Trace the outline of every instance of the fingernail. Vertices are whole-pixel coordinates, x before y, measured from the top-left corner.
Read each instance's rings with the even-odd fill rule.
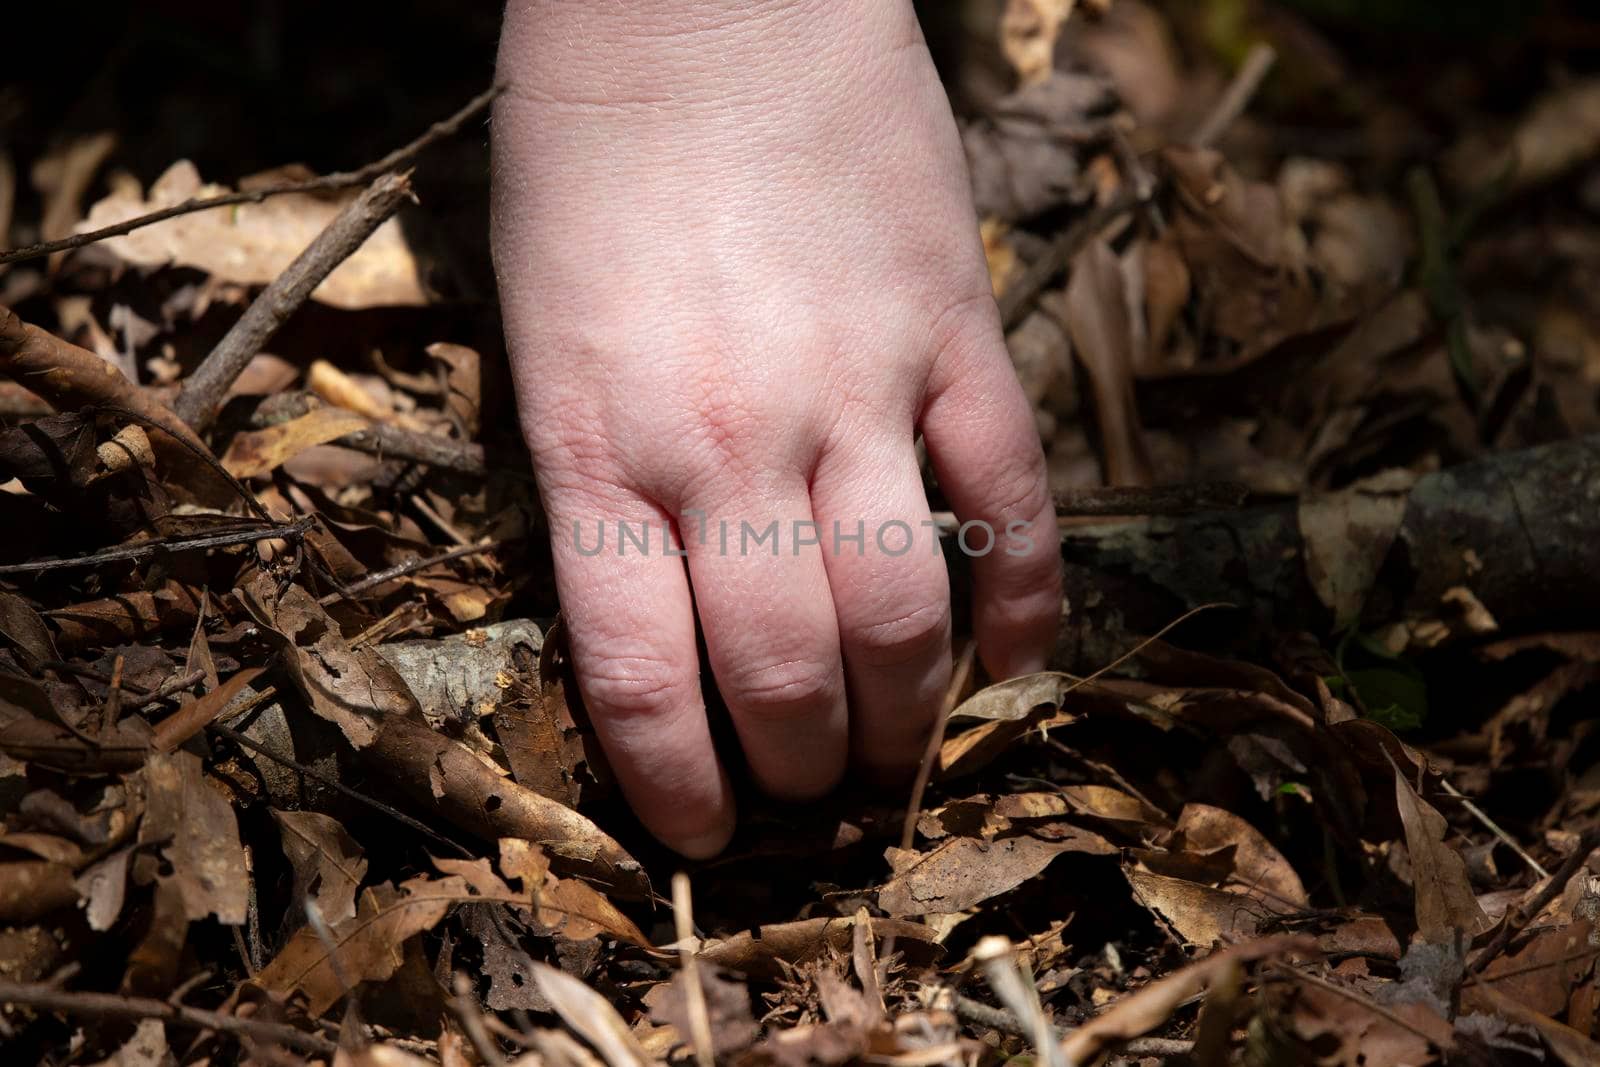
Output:
[[[732,828],[728,827],[713,832],[688,837],[669,843],[672,848],[688,859],[699,860],[709,859],[724,851],[732,836]]]

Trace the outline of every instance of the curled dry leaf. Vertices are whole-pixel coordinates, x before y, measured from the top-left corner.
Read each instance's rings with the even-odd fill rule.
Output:
[[[1427,941],[1436,944],[1452,943],[1462,933],[1472,936],[1485,931],[1491,924],[1476,900],[1462,856],[1444,841],[1450,829],[1443,816],[1431,805],[1421,798],[1396,765],[1393,774],[1396,800],[1413,869],[1415,912],[1419,934]]]
[[[275,578],[264,572],[237,592],[242,603],[282,649],[287,670],[315,714],[337,725],[353,747],[360,750],[374,743],[383,719],[392,716],[420,719],[420,709],[400,675],[374,649],[348,645],[328,613],[301,587],[292,583],[279,592]]]
[[[271,814],[279,827],[282,847],[294,870],[292,898],[298,905],[310,898],[328,922],[337,923],[355,916],[355,896],[368,866],[360,847],[338,822],[317,812],[273,810]]]
[[[226,925],[244,924],[250,887],[245,858],[232,805],[223,793],[207,783],[199,757],[188,752],[152,753],[145,765],[147,808],[139,833],[139,844],[158,850],[171,866],[171,874],[158,876],[176,886],[185,916],[192,921],[212,915]]]
[[[303,926],[253,980],[263,988],[281,994],[304,993],[312,1016],[321,1015],[346,993],[340,978],[356,983],[390,978],[403,962],[402,946],[411,937],[434,926],[457,904],[492,902],[527,905],[528,898],[500,886],[501,893],[487,895],[459,874],[436,880],[420,875],[397,888],[387,883],[363,891],[355,917],[331,926],[331,940],[327,943],[309,926]]]
[[[609,1067],[647,1067],[656,1062],[644,1052],[626,1024],[607,1000],[577,979],[547,965],[534,963],[534,976],[539,989],[564,1021],[596,1049]]]
[[[890,848],[886,854],[895,876],[879,890],[879,905],[892,917],[960,912],[1010,890],[1043,871],[1057,857],[1070,851],[1089,855],[1114,855],[1119,850],[1097,834],[1075,827],[1064,827],[1065,833],[1053,841],[1024,836],[989,841],[970,837],[953,837],[926,853]]]
[[[186,266],[204,271],[221,281],[262,286],[275,279],[359,193],[359,189],[333,196],[287,194],[262,201],[186,214],[103,242],[120,258],[143,267]],[[317,287],[311,298],[333,306],[348,309],[427,303],[417,276],[417,266],[397,221],[391,218]],[[96,230],[194,198],[219,195],[231,190],[202,182],[194,165],[186,160],[175,163],[155,181],[146,199],[135,184],[125,185],[94,205],[79,230]]]
[[[411,719],[391,715],[384,723],[371,749],[363,754],[410,795],[412,802],[426,811],[434,811],[487,841],[511,836],[534,841],[547,851],[557,869],[591,879],[619,896],[638,899],[648,896],[648,880],[638,861],[586,817],[504,777],[464,746]]]
[[[1104,241],[1096,238],[1075,257],[1066,294],[1066,325],[1073,341],[1073,353],[1092,384],[1107,485],[1146,486],[1154,481],[1148,446],[1133,389],[1134,372],[1141,362],[1130,317],[1122,262]]]
[[[237,478],[244,479],[266,474],[306,450],[367,428],[370,424],[367,419],[356,413],[333,407],[315,408],[305,415],[265,429],[241,432],[233,437],[222,460],[223,467]]]

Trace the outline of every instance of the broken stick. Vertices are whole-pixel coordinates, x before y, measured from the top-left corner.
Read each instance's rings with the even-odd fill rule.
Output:
[[[408,174],[385,174],[372,183],[356,200],[349,204],[275,280],[267,286],[189,378],[177,401],[177,413],[197,431],[202,431],[211,423],[228,389],[267,342],[331,272],[357,249],[382,223],[389,219],[412,194]]]

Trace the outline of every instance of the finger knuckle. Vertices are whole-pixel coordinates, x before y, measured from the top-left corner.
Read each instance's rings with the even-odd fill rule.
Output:
[[[816,655],[778,659],[758,660],[729,669],[723,685],[724,695],[731,705],[747,713],[767,718],[785,719],[812,713],[838,699],[841,692],[841,675],[838,664]]]
[[[608,654],[596,658],[583,666],[583,689],[587,700],[597,712],[618,717],[662,717],[685,701],[690,681],[680,667],[666,658],[649,655]]]
[[[887,618],[867,621],[854,629],[851,640],[852,652],[863,665],[877,667],[895,666],[942,652],[949,639],[951,623],[951,609],[947,598],[937,597],[924,600]]]

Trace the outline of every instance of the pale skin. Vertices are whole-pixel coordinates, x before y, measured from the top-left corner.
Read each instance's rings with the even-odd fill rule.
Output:
[[[734,800],[708,731],[696,623],[755,780],[776,798],[815,799],[852,772],[879,781],[905,780],[916,768],[950,677],[952,620],[945,563],[935,554],[915,443],[920,433],[942,492],[961,519],[1030,528],[1035,550],[974,558],[974,630],[982,663],[994,678],[1042,669],[1053,640],[1061,601],[1055,526],[1034,419],[1010,366],[988,280],[955,125],[908,0],[513,0],[506,12],[497,71],[508,87],[493,113],[495,258],[521,419],[551,530],[557,585],[583,698],[623,790],[648,830],[687,857],[704,858],[723,850],[735,829]],[[739,552],[738,524],[776,521],[874,531],[893,519],[915,531],[910,552],[851,544]],[[621,521],[657,530],[650,554],[590,554],[598,525]],[[658,531],[669,520],[682,532],[683,559],[662,553]],[[736,531],[726,553],[714,533],[720,519]],[[700,544],[695,513],[707,515],[713,534]]]

